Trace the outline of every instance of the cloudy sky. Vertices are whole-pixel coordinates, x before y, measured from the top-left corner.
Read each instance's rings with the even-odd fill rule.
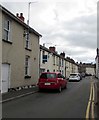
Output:
[[[45,42],[45,46],[47,47],[51,46],[55,46],[58,53],[60,53],[64,51],[66,55],[66,57],[68,56],[72,58],[77,62],[86,62],[86,63],[95,61],[97,44],[97,0],[29,0],[31,1],[25,0],[16,0],[1,0],[1,4],[14,14],[23,12],[25,19],[25,23],[27,23],[28,15],[28,2],[32,2],[30,5],[30,26],[40,33],[41,35],[42,33],[42,38],[40,39],[40,43],[42,46]]]

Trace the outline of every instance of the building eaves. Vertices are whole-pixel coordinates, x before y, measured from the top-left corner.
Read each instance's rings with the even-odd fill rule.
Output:
[[[40,49],[44,50],[50,53],[52,52],[47,48],[41,45],[40,44]]]
[[[58,52],[53,52],[49,50],[49,49],[44,46],[40,45],[40,49],[44,50],[50,53],[54,53],[52,54],[55,55],[60,58],[65,60],[78,66],[77,62],[76,64],[74,60],[69,58],[70,57],[65,58],[58,54],[56,53]]]
[[[66,57],[66,59],[67,61],[72,63],[75,64],[75,61],[72,59],[68,57]]]
[[[30,30],[30,32],[32,32],[36,35],[40,37],[42,37],[42,35],[40,34],[32,28],[18,18],[4,7],[1,5],[0,6],[0,10],[2,10],[2,12],[3,12],[13,19],[14,20],[20,24],[25,27],[25,28]]]
[[[50,53],[54,53],[52,54],[55,55],[59,57],[62,57],[58,54],[56,53],[58,52],[53,52],[49,50],[49,49],[44,46],[40,45],[40,49],[44,50]]]
[[[91,68],[95,68],[95,64],[89,63],[83,63],[82,66],[84,67]]]

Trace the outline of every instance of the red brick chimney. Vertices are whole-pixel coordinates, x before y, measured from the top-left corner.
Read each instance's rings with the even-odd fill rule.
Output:
[[[22,14],[21,12],[19,18],[24,22],[23,12]]]
[[[16,13],[16,16],[19,17],[19,15],[20,14]]]
[[[54,47],[49,47],[49,49],[51,52],[55,52],[56,50],[56,48]]]
[[[20,17],[18,13],[17,13],[16,15],[21,21],[22,19],[23,23],[25,18],[23,17],[23,13],[20,13]]]
[[[59,55],[65,58],[65,53],[64,52]]]

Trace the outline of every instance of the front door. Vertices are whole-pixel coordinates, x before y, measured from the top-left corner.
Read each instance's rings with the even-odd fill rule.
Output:
[[[9,80],[10,75],[9,77],[9,75],[10,71],[9,73],[10,69],[10,65],[8,64],[2,64],[2,79],[1,86],[2,84],[1,93],[2,93],[8,92]]]

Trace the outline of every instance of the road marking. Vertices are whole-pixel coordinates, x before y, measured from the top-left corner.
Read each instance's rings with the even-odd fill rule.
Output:
[[[95,118],[94,113],[94,102],[95,94],[94,87],[94,83],[93,86],[93,92],[92,103],[91,114],[92,112],[91,117],[94,118]]]
[[[91,82],[90,95],[87,107],[86,114],[86,119],[88,120],[89,116],[91,103],[92,93],[92,82]]]
[[[95,118],[94,111],[94,101],[95,97],[94,84],[95,83],[91,82],[90,95],[87,107],[86,114],[86,120],[90,119],[90,117],[93,118],[94,119]],[[90,115],[91,115],[92,116],[90,116]]]

